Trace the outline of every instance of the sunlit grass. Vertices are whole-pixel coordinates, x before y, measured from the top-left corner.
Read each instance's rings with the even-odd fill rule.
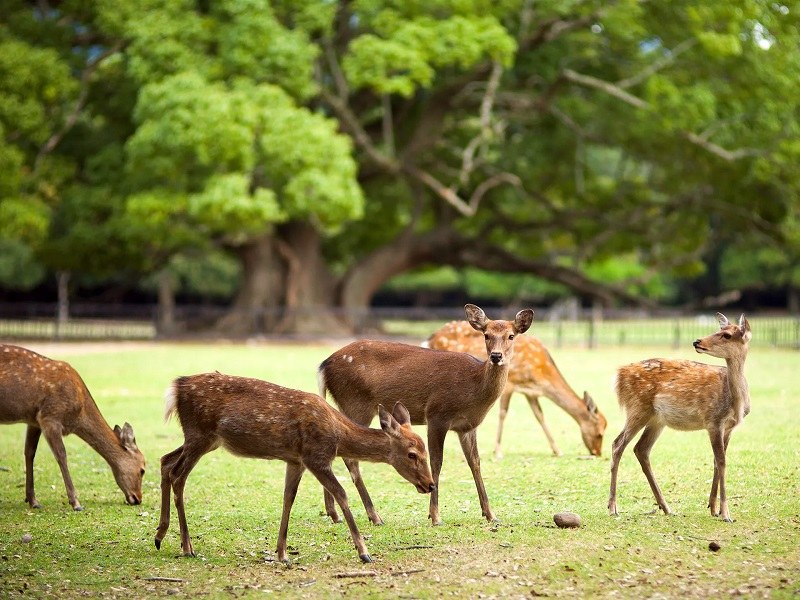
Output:
[[[753,348],[746,368],[752,395],[752,413],[733,435],[728,455],[728,483],[733,525],[711,518],[705,510],[713,466],[706,433],[665,431],[652,452],[653,469],[675,516],[650,515],[654,501],[632,451],[626,453],[620,466],[619,519],[606,516],[610,444],[624,422],[610,388],[616,366],[655,355],[718,361],[680,350],[627,347],[595,351],[573,348],[553,349],[554,358],[577,392],[587,389],[610,420],[602,459],[588,459],[575,423],[546,399],[541,403],[564,457],[554,459],[523,398],[513,398],[504,434],[504,460],[492,459],[497,413],[493,408],[479,431],[483,473],[492,506],[502,523],[495,527],[481,519],[475,488],[455,435],[448,436],[439,498],[444,526],[433,528],[427,521],[427,496],[420,495],[388,465],[363,465],[364,477],[386,526],[371,526],[341,462],[335,464],[375,564],[361,566],[345,526],[323,518],[321,487],[309,474],[305,476],[290,520],[289,539],[294,566],[288,569],[273,562],[283,485],[283,462],[238,459],[220,450],[203,458],[188,480],[186,499],[189,525],[198,559],[181,558],[177,519],[158,552],[152,544],[160,508],[158,458],[182,443],[179,425],[163,423],[163,391],[175,376],[212,370],[261,378],[309,391],[316,390],[315,368],[335,347],[276,344],[251,345],[41,345],[48,356],[66,359],[80,371],[110,424],[131,422],[148,463],[142,506],[126,506],[105,462],[74,435],[66,438],[71,470],[84,513],[73,513],[68,506],[59,470],[45,442],[41,442],[36,464],[37,496],[45,508],[31,511],[24,503],[23,425],[5,425],[0,428],[0,595],[144,597],[158,595],[262,595],[268,591],[296,597],[530,597],[532,593],[551,596],[726,596],[735,593],[789,597],[800,592],[800,484],[796,390],[800,384],[800,354]],[[584,521],[581,530],[559,530],[551,516],[562,509],[579,513]],[[708,550],[710,540],[721,544],[718,553]],[[363,571],[361,578],[336,577]]]

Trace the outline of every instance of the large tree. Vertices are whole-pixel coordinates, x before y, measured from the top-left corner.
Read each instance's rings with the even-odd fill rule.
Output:
[[[213,245],[234,253],[242,265],[243,283],[231,312],[221,325],[227,330],[329,328],[344,324],[328,307],[342,307],[345,315],[361,315],[376,291],[394,276],[426,265],[468,266],[496,272],[533,274],[604,302],[639,301],[656,277],[695,275],[703,269],[703,254],[720,239],[770,240],[777,248],[796,247],[798,128],[798,5],[742,0],[701,6],[687,2],[404,1],[230,0],[219,2],[116,1],[37,3],[9,2],[11,18],[0,39],[38,51],[62,70],[50,75],[56,92],[2,85],[0,161],[12,161],[11,175],[0,181],[0,212],[16,215],[0,236],[18,248],[33,247],[55,214],[42,258],[49,267],[144,272],[163,269],[172,255]],[[48,130],[9,128],[18,118],[2,104],[15,95],[49,110]],[[25,57],[0,68],[24,69]]]

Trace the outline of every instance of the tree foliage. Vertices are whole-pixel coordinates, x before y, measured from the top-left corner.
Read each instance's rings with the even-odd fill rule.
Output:
[[[361,307],[392,277],[431,265],[535,276],[574,293],[608,302],[674,298],[676,280],[690,280],[706,270],[712,249],[725,248],[731,257],[755,246],[766,250],[749,254],[747,260],[770,266],[797,256],[798,170],[799,4],[751,0],[698,4],[693,2],[474,0],[397,1],[227,0],[211,3],[186,0],[24,2],[5,0],[0,35],[0,243],[28,270],[0,260],[0,279],[5,285],[30,286],[47,270],[128,274],[132,281],[214,249],[232,252],[244,266],[238,306],[315,302]],[[733,267],[725,266],[731,284],[746,279]],[[788,264],[776,278],[795,281]],[[270,292],[258,277],[269,272]]]

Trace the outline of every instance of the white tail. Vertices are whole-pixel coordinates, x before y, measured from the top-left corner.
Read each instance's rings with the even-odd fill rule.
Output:
[[[111,429],[101,414],[80,375],[67,363],[50,359],[21,347],[10,345],[0,345],[0,423],[26,423],[25,457],[26,471],[26,500],[32,508],[40,508],[34,489],[33,463],[40,437],[43,433],[60,467],[70,505],[76,510],[82,510],[69,472],[63,436],[73,433],[85,441],[104,458],[111,468],[116,481],[129,504],[140,504],[142,497],[142,480],[146,461],[137,446],[132,428],[129,423]]]
[[[456,431],[475,482],[483,515],[490,521],[494,519],[482,479],[475,431],[506,384],[516,336],[528,330],[533,320],[533,310],[519,311],[514,321],[489,320],[479,307],[468,303],[465,308],[470,326],[483,333],[485,354],[489,358],[484,362],[462,353],[438,351],[400,343],[365,340],[354,342],[335,352],[319,366],[320,395],[324,396],[328,390],[339,408],[354,421],[367,426],[374,418],[379,403],[401,401],[408,407],[412,423],[419,424],[427,423],[428,445],[435,488],[431,496],[429,515],[433,524],[439,524],[438,483],[442,462],[445,436],[450,429]],[[376,524],[383,522],[374,507],[362,479],[357,460],[345,460],[371,521]],[[325,495],[326,512],[335,522],[339,518],[329,494]]]
[[[289,516],[302,475],[307,468],[336,499],[345,515],[354,544],[363,562],[372,562],[349,508],[345,491],[332,471],[331,464],[335,456],[390,464],[421,493],[429,493],[434,485],[427,461],[427,454],[422,439],[411,430],[408,412],[402,404],[396,404],[391,414],[380,406],[381,430],[370,429],[354,423],[329,405],[317,395],[286,388],[261,380],[223,375],[217,372],[177,378],[171,386],[166,400],[166,416],[177,413],[185,438],[181,446],[161,458],[161,516],[154,543],[158,549],[169,527],[171,494],[174,492],[180,527],[182,551],[186,556],[194,556],[185,515],[183,493],[188,475],[203,455],[221,446],[238,456],[284,460],[286,466],[283,512],[278,535],[277,554],[280,561],[287,562],[286,542]]]
[[[730,323],[724,315],[717,313],[720,331],[692,343],[696,351],[725,359],[727,367],[716,366],[685,360],[652,359],[622,367],[618,372],[616,387],[619,402],[626,412],[626,422],[623,430],[613,443],[610,494],[608,506],[610,515],[617,515],[616,495],[617,473],[620,459],[627,445],[640,430],[644,430],[634,449],[658,505],[666,515],[670,510],[654,477],[649,462],[650,451],[665,426],[684,431],[704,429],[708,431],[714,456],[714,472],[708,506],[713,516],[721,516],[726,521],[731,521],[725,489],[725,456],[731,433],[750,411],[750,401],[748,388],[743,369],[752,333],[748,322],[742,314],[738,325]],[[719,493],[719,511],[717,507],[717,493]]]
[[[512,394],[518,392],[526,396],[531,409],[542,428],[554,455],[558,457],[561,453],[546,423],[539,401],[539,396],[546,396],[566,412],[578,423],[583,441],[590,453],[596,456],[601,456],[604,432],[607,426],[607,420],[586,391],[580,398],[567,383],[544,345],[535,337],[523,337],[516,341],[507,384],[500,397],[499,420],[495,448],[495,458],[502,458],[501,443],[504,424]],[[426,342],[426,346],[434,349],[464,352],[480,358],[485,352],[485,345],[482,336],[464,321],[454,321],[446,324],[432,334]]]

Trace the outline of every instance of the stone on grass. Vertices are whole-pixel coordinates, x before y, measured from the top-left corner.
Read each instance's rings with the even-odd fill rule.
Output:
[[[560,528],[579,528],[581,525],[581,519],[578,514],[570,512],[560,512],[555,514],[553,518],[556,525]]]

